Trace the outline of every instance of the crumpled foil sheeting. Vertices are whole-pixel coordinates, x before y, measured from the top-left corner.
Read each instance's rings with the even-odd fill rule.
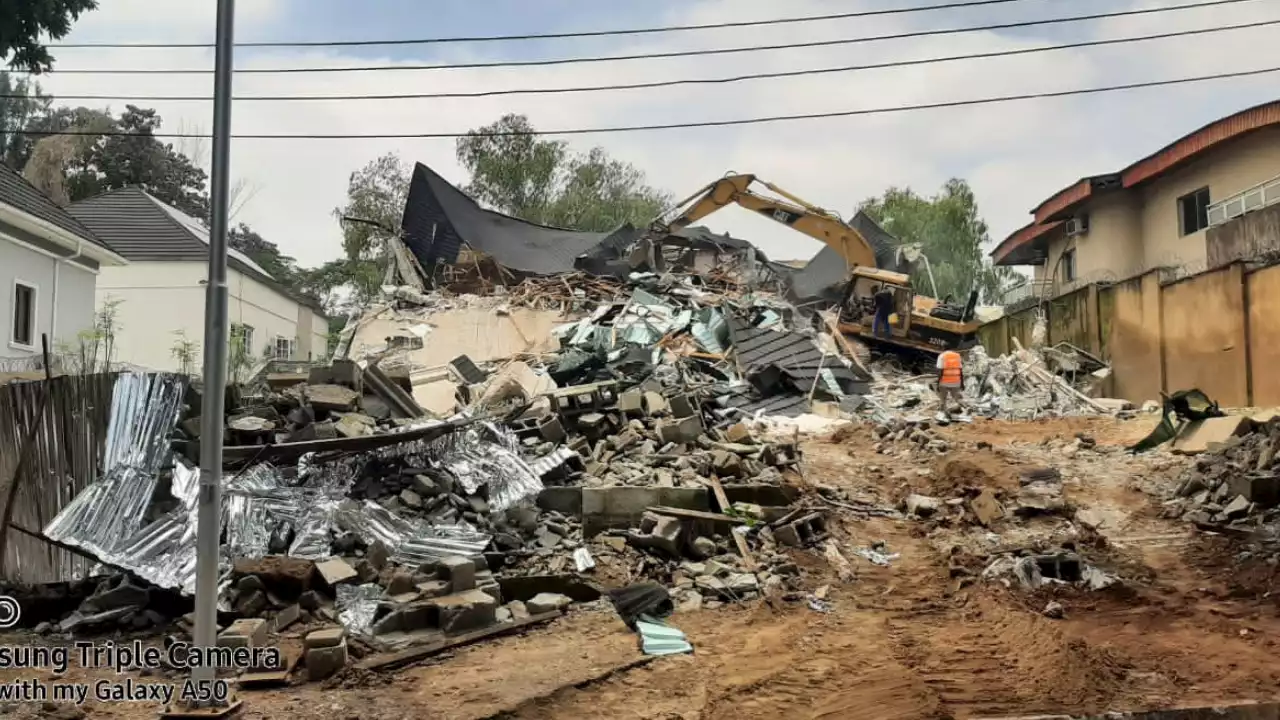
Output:
[[[127,556],[118,554],[139,530],[156,486],[158,471],[170,455],[168,436],[178,419],[187,385],[186,376],[164,373],[149,374],[123,374],[118,377],[113,390],[110,418],[103,454],[103,475],[64,507],[44,529],[44,534],[53,540],[87,550],[105,562],[119,565]]]
[[[483,486],[488,485],[488,501],[491,512],[503,512],[516,506],[524,500],[537,495],[543,488],[540,476],[519,455],[519,442],[515,434],[490,422],[480,422],[429,443],[423,455],[429,460],[448,469],[469,495],[473,494]]]
[[[366,543],[383,542],[395,561],[412,566],[454,555],[477,555],[492,538],[466,523],[443,526],[397,516],[374,502],[347,499],[351,485],[371,457],[414,456],[414,462],[428,463],[452,473],[469,494],[487,485],[491,511],[501,513],[537,494],[543,487],[538,474],[518,455],[519,443],[513,432],[490,423],[478,423],[434,441],[417,440],[324,464],[309,454],[299,459],[296,478],[287,478],[276,468],[264,463],[225,477],[221,521],[226,540],[222,547],[221,587],[226,587],[234,559],[260,557],[269,554],[273,530],[283,523],[293,527],[294,538],[287,552],[292,556],[318,560],[329,557],[333,531],[352,532]],[[105,562],[122,567],[159,586],[191,594],[195,586],[197,507],[200,471],[179,460],[175,465],[170,491],[181,505],[143,528],[142,523],[167,452],[166,438],[177,419],[186,383],[178,376],[156,376],[169,382],[137,376],[118,386],[113,403],[111,464],[102,480],[86,489],[45,530],[52,538],[88,549]]]
[[[383,588],[374,583],[356,586],[350,585],[339,585],[336,590],[336,603],[341,624],[352,634],[368,636],[372,634],[372,627],[383,592]]]

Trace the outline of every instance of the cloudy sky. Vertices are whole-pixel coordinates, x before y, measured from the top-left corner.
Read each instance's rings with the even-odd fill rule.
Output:
[[[971,107],[750,126],[572,137],[569,142],[583,150],[595,143],[644,170],[653,184],[681,197],[729,171],[752,173],[845,216],[863,199],[896,184],[929,193],[954,175],[972,183],[996,242],[1028,220],[1031,206],[1083,175],[1112,171],[1217,117],[1277,97],[1278,74],[1173,87]],[[1190,37],[988,59],[728,84],[549,96],[325,102],[236,102],[233,111],[234,133],[461,133],[510,112],[526,113],[539,129],[713,120],[886,107],[1118,84],[1280,66],[1279,25]],[[341,73],[238,75],[237,95],[420,93],[638,82],[865,64],[1014,49],[1280,19],[1280,0],[1255,0],[1200,9],[1066,24],[750,54],[536,67]],[[763,0],[366,0],[240,0],[236,32],[239,41],[313,41],[536,33],[777,18],[781,5]],[[778,26],[597,39],[359,48],[239,49],[238,68],[490,62],[811,41],[1010,22],[1179,4],[1196,0],[1024,0],[982,7]],[[331,211],[343,202],[349,173],[386,151],[427,164],[460,185],[467,179],[454,158],[453,140],[243,140],[233,142],[232,173],[257,191],[237,216],[308,266],[339,255],[339,230]],[[51,95],[210,95],[211,75],[76,75],[76,68],[212,68],[212,51],[197,49],[58,49],[56,72],[41,80]],[[213,42],[213,0],[100,0],[101,9],[83,16],[66,42]],[[754,241],[775,258],[810,257],[819,246],[760,217],[730,207],[706,224]],[[933,4],[938,0],[791,0],[786,12],[794,16]],[[166,130],[210,130],[212,107],[208,102],[150,102],[161,112]]]

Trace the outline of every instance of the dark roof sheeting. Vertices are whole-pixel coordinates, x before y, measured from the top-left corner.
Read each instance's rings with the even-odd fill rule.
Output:
[[[845,367],[838,358],[833,357],[824,359],[824,355],[811,338],[796,332],[782,332],[754,327],[743,318],[731,313],[728,318],[731,340],[740,365],[747,372],[773,365],[787,370],[789,374],[810,385],[820,369],[829,369],[840,384],[869,382],[871,378],[859,369]]]
[[[67,210],[127,260],[138,262],[172,262],[207,261],[209,256],[208,233],[194,218],[156,199],[140,188],[132,186],[111,191],[72,204]],[[315,300],[295,292],[278,281],[239,250],[229,249],[227,266],[249,276],[323,315],[323,307]]]
[[[539,274],[550,274],[572,271],[577,257],[600,244],[610,233],[584,232],[543,226],[483,208],[474,200],[422,163],[416,163],[402,221],[406,243],[424,268],[439,263],[453,263],[463,245],[492,256],[500,265],[516,270]]]
[[[155,204],[149,195],[138,187],[127,187],[102,194],[70,204],[68,211],[124,257],[132,261],[167,261],[208,259],[209,247]]]
[[[0,201],[32,216],[50,223],[86,241],[111,250],[115,249],[107,245],[88,228],[67,211],[59,206],[16,171],[0,162]]]

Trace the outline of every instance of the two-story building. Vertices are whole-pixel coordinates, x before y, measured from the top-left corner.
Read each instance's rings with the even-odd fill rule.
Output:
[[[1031,211],[1035,220],[1011,234],[990,255],[997,266],[1034,266],[1034,281],[1021,291],[1042,298],[1056,297],[1087,284],[1120,281],[1157,268],[1168,269],[1179,275],[1194,274],[1269,250],[1280,250],[1280,232],[1274,238],[1241,240],[1238,233],[1214,233],[1234,218],[1280,203],[1280,100],[1232,114],[1197,130],[1115,172],[1083,178],[1055,193]]]

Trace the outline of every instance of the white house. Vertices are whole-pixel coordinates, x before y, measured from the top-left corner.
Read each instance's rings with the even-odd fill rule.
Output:
[[[74,344],[79,333],[94,328],[95,288],[103,269],[120,269],[127,261],[105,245],[86,227],[9,167],[0,163],[0,359],[13,360],[10,365],[23,363],[20,359],[37,357],[41,354],[42,336],[49,336],[51,353],[61,346]]]
[[[97,306],[113,304],[116,317],[116,360],[158,370],[182,370],[179,349],[186,343],[202,345],[209,245],[209,233],[198,220],[160,201],[139,188],[127,187],[74,203],[67,210],[130,263],[126,266],[104,269],[97,286]],[[231,329],[252,358],[272,357],[285,360],[321,360],[327,355],[328,321],[319,305],[290,291],[244,254],[231,249],[228,262],[228,310]],[[193,370],[199,372],[201,352],[196,353]]]

